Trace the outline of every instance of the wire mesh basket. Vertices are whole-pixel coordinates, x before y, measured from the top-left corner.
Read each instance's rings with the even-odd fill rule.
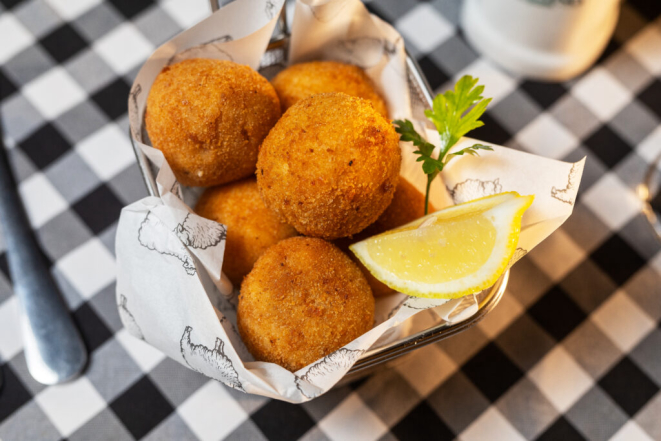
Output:
[[[363,354],[338,384],[342,385],[370,374],[387,363],[422,347],[455,335],[468,329],[484,318],[498,303],[504,294],[509,276],[509,270],[490,288],[475,295],[478,307],[477,312],[463,321],[451,323],[442,319],[431,309],[413,316],[397,328],[391,338],[381,339],[371,348]],[[288,51],[289,35],[284,6],[272,39],[260,62],[259,72],[269,80],[286,67]],[[411,99],[412,117],[420,121],[425,120],[424,110],[432,107],[432,92],[417,62],[407,53],[406,61],[408,85]],[[150,196],[159,196],[156,178],[157,171],[129,134],[141,173]],[[212,1],[212,10],[217,10],[217,5]],[[459,307],[450,317],[461,312]],[[143,133],[144,139],[148,139],[147,133]]]

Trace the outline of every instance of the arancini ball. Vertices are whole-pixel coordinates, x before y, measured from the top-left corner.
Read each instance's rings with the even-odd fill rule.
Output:
[[[387,107],[384,101],[377,91],[373,82],[360,67],[353,65],[335,61],[314,61],[292,65],[280,72],[271,82],[279,96],[282,110],[284,112],[295,103],[314,94],[332,92],[341,92],[349,95],[366,99],[372,103],[376,111],[388,119]]]
[[[288,110],[273,128],[260,147],[257,168],[257,179],[260,192],[267,207],[274,211],[301,234],[330,240],[358,233],[376,220],[390,204],[398,181],[401,161],[399,138],[392,125],[377,112],[366,100],[341,93],[316,94],[298,102]]]
[[[297,235],[296,230],[289,225],[280,221],[277,215],[267,209],[260,197],[255,178],[251,177],[224,185],[209,188],[204,191],[197,203],[195,210],[198,215],[218,222],[227,226],[227,232],[222,270],[235,285],[239,286],[244,277],[248,274],[261,254],[269,247],[282,240]]]
[[[211,186],[225,183],[248,176],[254,172],[259,145],[281,115],[279,100],[271,84],[251,67],[224,60],[195,58],[182,61],[164,68],[158,75],[149,92],[145,120],[147,131],[154,147],[162,151],[180,183],[189,186]]]
[[[351,259],[330,243],[318,238],[296,237],[284,240],[269,248],[258,260],[253,269],[242,283],[237,312],[238,328],[243,342],[257,360],[276,363],[293,372],[298,370],[346,345],[372,328],[374,319],[374,297],[362,273]]]

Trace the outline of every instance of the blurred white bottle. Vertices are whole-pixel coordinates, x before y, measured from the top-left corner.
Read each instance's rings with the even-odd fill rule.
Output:
[[[595,62],[606,46],[614,30],[619,13],[620,0],[464,0],[461,20],[465,35],[471,44],[483,54],[511,72],[534,78],[553,81],[567,80],[581,73]]]

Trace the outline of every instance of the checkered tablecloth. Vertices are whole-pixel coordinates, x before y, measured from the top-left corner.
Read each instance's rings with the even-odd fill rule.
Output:
[[[126,95],[139,66],[157,45],[209,14],[206,0],[153,2],[141,0],[0,0],[0,104],[5,140],[30,220],[92,356],[85,376],[67,385],[45,388],[28,375],[4,251],[0,256],[0,366],[6,383],[0,393],[0,440],[230,439],[257,440],[445,439],[484,440],[661,439],[661,248],[641,214],[635,191],[649,164],[661,149],[661,3],[650,0],[632,0],[624,3],[615,36],[595,68],[567,84],[529,82],[500,70],[470,49],[457,26],[460,0],[374,0],[367,7],[399,29],[434,89],[444,91],[464,72],[479,77],[494,100],[484,118],[486,125],[471,136],[571,162],[588,156],[578,201],[569,222],[514,267],[507,293],[497,308],[477,326],[457,336],[419,350],[380,373],[299,406],[236,392],[185,368],[132,337],[121,326],[115,304],[114,236],[120,208],[146,194],[127,136]]]

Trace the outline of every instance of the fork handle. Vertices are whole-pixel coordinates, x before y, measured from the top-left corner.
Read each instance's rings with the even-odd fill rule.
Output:
[[[18,193],[3,143],[0,142],[0,223],[6,245],[9,268],[15,294],[18,298],[20,309],[20,320],[24,342],[25,354],[28,370],[37,381],[44,384],[55,384],[72,379],[82,372],[87,360],[87,353],[82,339],[72,320],[34,237]],[[3,133],[0,129],[0,141]]]

